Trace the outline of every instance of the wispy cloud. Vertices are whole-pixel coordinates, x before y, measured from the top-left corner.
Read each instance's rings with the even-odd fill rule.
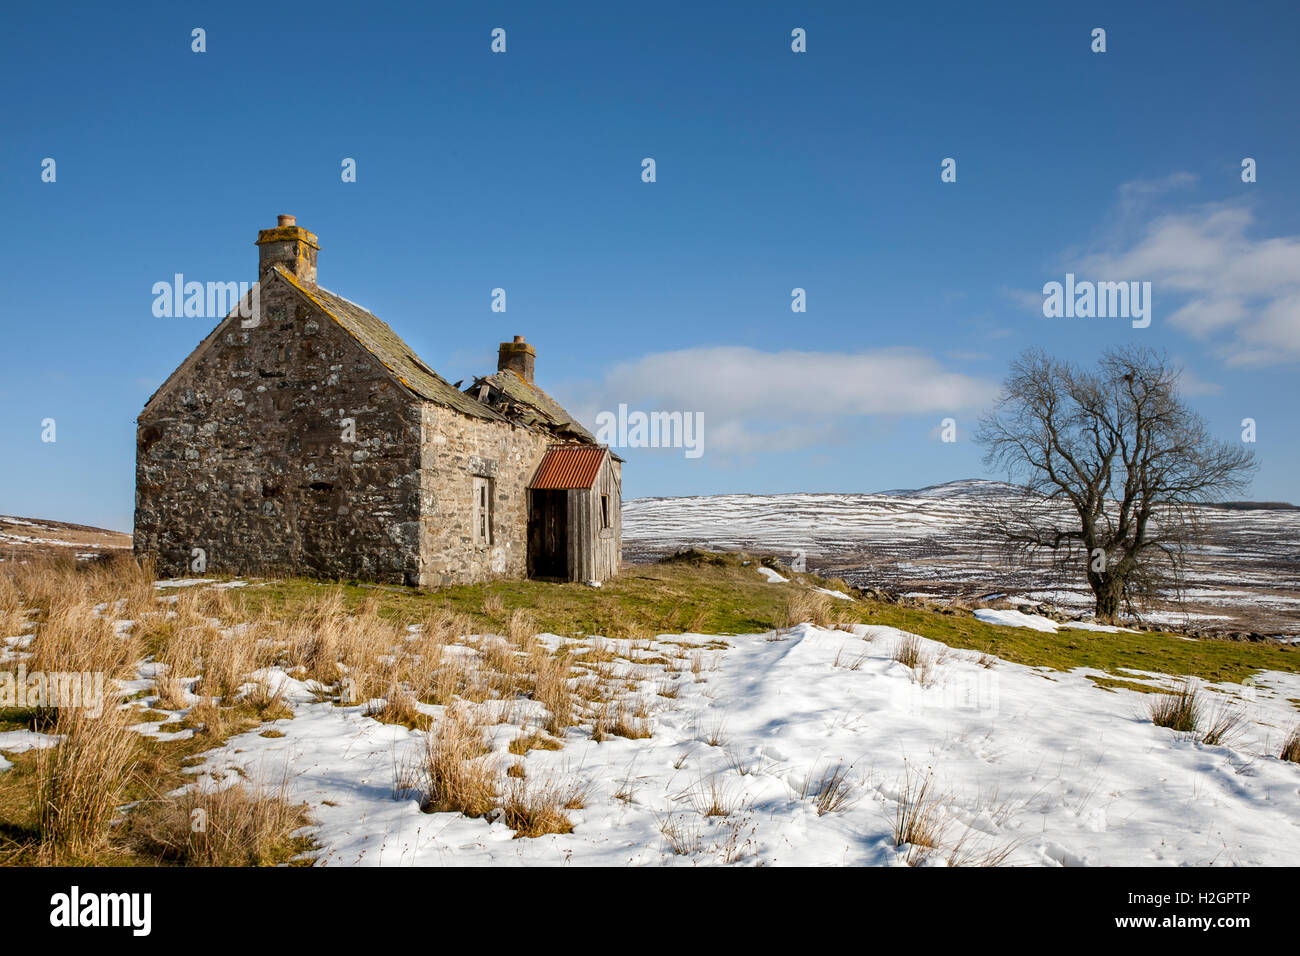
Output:
[[[602,380],[566,389],[573,398],[572,411],[591,423],[597,412],[628,404],[629,409],[703,411],[709,450],[716,453],[741,454],[788,451],[815,445],[840,445],[861,439],[862,419],[928,414],[953,414],[987,405],[997,396],[998,382],[954,371],[929,354],[915,349],[878,349],[849,354],[790,350],[767,352],[748,347],[700,347],[652,354],[612,367]]]
[[[1042,315],[1044,296],[1041,290],[1028,290],[1009,287],[1004,287],[999,290],[1003,296],[1013,302],[1017,307],[1026,311]]]
[[[1175,190],[1192,187],[1199,181],[1199,177],[1193,173],[1185,171],[1176,171],[1166,176],[1149,179],[1132,180],[1124,183],[1118,188],[1119,200],[1119,208],[1121,212],[1145,208],[1152,200]]]
[[[1179,379],[1179,390],[1183,395],[1194,397],[1213,395],[1223,393],[1223,385],[1202,379],[1194,373],[1184,367]]]
[[[1197,338],[1213,343],[1215,352],[1230,365],[1243,366],[1273,364],[1300,360],[1300,236],[1253,236],[1254,214],[1242,204],[1205,204],[1181,213],[1161,215],[1148,222],[1134,239],[1085,256],[1078,262],[1076,271],[1100,278],[1152,280],[1157,302],[1174,303],[1165,321]]]

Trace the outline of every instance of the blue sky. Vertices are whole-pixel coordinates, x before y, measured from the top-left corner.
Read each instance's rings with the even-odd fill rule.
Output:
[[[689,460],[678,450],[625,450],[627,497],[743,491],[872,491],[988,474],[968,433],[1017,352],[1031,345],[1087,363],[1106,345],[1133,341],[1165,350],[1187,368],[1188,397],[1221,438],[1237,440],[1245,416],[1258,421],[1256,498],[1299,500],[1300,168],[1296,5],[1163,4],[752,4],[320,4],[172,4],[141,12],[108,5],[27,4],[9,11],[0,44],[4,129],[0,160],[3,349],[0,353],[0,512],[131,528],[135,417],[152,391],[208,332],[215,320],[153,317],[151,286],[179,272],[200,282],[256,279],[255,233],[286,211],[321,238],[320,284],[380,314],[450,381],[494,369],[496,343],[521,333],[538,347],[538,383],[587,419],[615,405],[705,413],[705,455]],[[1139,331],[1122,319],[1044,319],[1041,286],[1065,275],[1153,281],[1153,323]],[[939,441],[942,418],[956,418],[959,441]],[[1107,53],[1090,52],[1092,28],[1107,29]],[[489,51],[492,28],[507,30],[507,53]],[[1258,161],[1258,182],[1241,182],[1242,157]],[[944,157],[957,159],[957,182],[939,182]],[[807,30],[807,54],[790,51],[793,28]],[[808,312],[791,312],[792,288],[806,289]],[[206,29],[207,53],[191,52],[192,28]],[[642,158],[655,158],[657,182],[641,182]],[[495,287],[507,290],[506,314],[489,309]],[[357,182],[341,182],[343,158],[357,160]],[[42,419],[56,419],[57,442],[41,442]],[[43,158],[56,159],[57,181],[41,182]]]

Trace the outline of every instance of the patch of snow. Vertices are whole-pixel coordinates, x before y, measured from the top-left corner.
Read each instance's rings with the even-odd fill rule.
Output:
[[[1063,629],[1075,629],[1116,633],[1120,632],[1137,633],[1131,629],[1089,621],[1071,621],[1063,623],[1040,615],[1029,614],[1016,610],[982,609],[973,611],[976,618],[987,623],[1004,626],[1028,628],[1047,633],[1056,633]]]
[[[987,623],[1004,626],[1026,628],[1049,633],[1056,633],[1058,629],[1057,623],[1051,619],[1038,615],[1033,615],[1011,609],[1003,610],[982,608],[974,610],[974,616],[978,619]]]
[[[1059,625],[1061,629],[1075,629],[1106,632],[1111,633],[1141,633],[1132,629],[1118,626],[1101,624],[1094,621],[1087,621],[1077,620],[1067,622]]]
[[[0,732],[0,751],[12,753],[23,753],[33,749],[42,749],[55,746],[62,739],[60,735],[51,735],[23,729]]]

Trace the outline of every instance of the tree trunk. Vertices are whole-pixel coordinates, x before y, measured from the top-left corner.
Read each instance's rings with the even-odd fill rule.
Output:
[[[1091,581],[1096,601],[1095,608],[1095,616],[1098,621],[1104,623],[1115,623],[1119,614],[1123,589],[1123,579],[1110,575],[1096,578]]]

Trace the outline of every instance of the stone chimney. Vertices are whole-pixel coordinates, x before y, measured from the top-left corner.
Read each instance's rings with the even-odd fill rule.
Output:
[[[529,384],[534,384],[534,367],[536,353],[534,347],[526,342],[523,336],[516,335],[512,342],[499,344],[498,371],[512,370],[518,374]]]
[[[259,231],[256,243],[259,248],[259,281],[276,264],[302,283],[309,286],[315,286],[317,281],[317,256],[319,247],[316,235],[296,225],[295,216],[283,214],[278,216],[277,227]]]

